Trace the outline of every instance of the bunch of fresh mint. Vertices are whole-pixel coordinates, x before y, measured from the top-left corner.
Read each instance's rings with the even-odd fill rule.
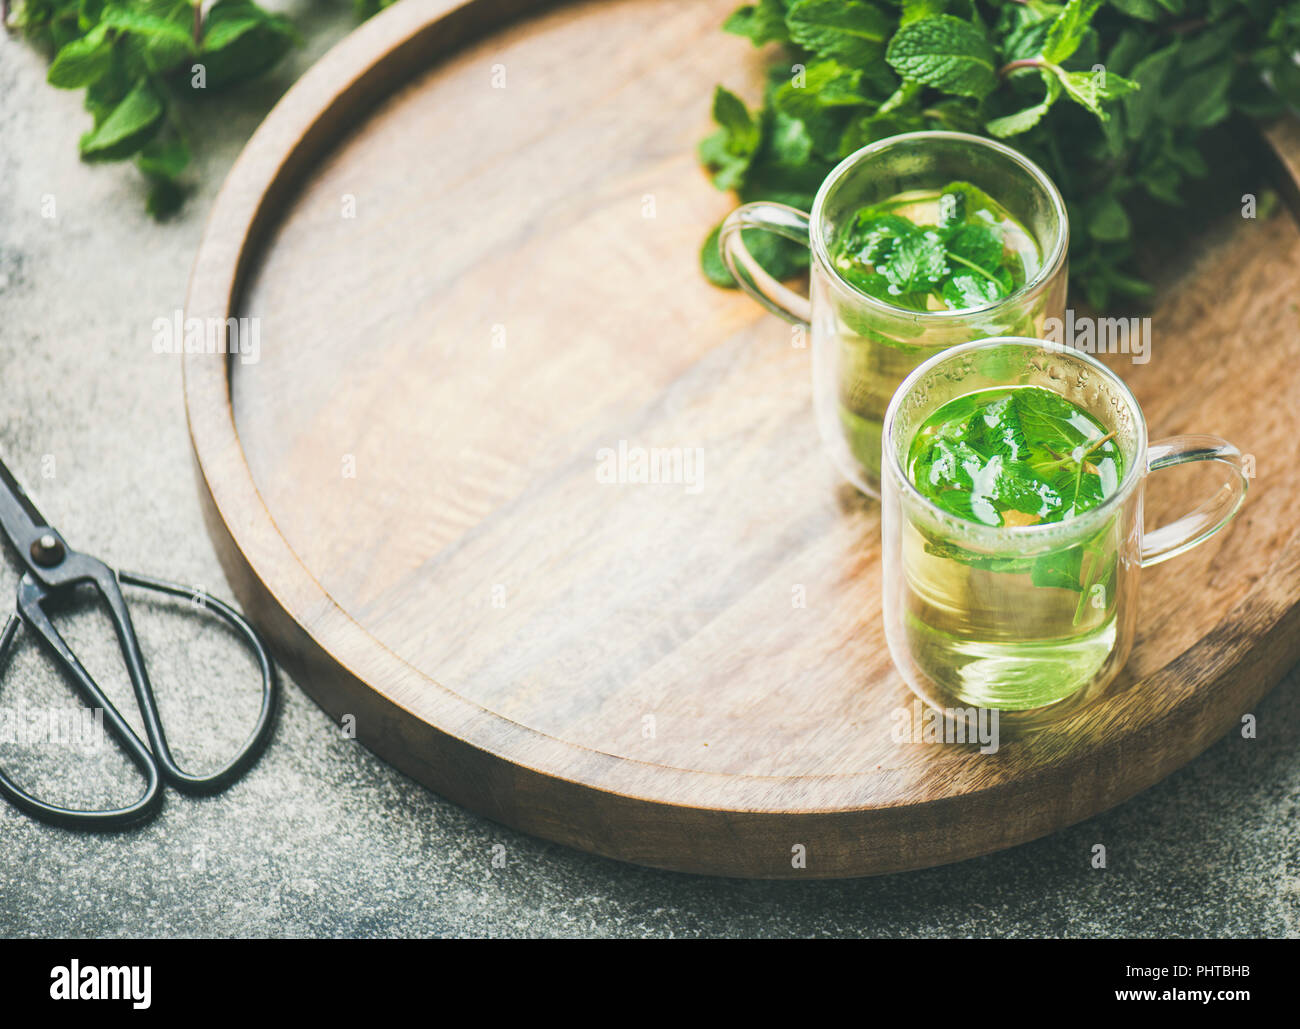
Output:
[[[246,0],[23,0],[6,20],[51,56],[47,80],[56,87],[85,90],[85,106],[92,118],[92,127],[81,136],[79,146],[83,159],[96,162],[133,159],[150,182],[147,206],[157,218],[172,213],[182,202],[185,190],[182,176],[191,159],[193,134],[183,114],[201,117],[200,103],[206,95],[250,81],[276,64],[299,39],[291,21]],[[367,17],[395,0],[352,0],[359,16]]]
[[[771,68],[760,111],[753,112],[725,87],[716,90],[712,115],[720,128],[700,144],[700,157],[719,189],[735,189],[743,200],[775,200],[807,209],[821,181],[838,161],[867,143],[898,133],[927,129],[959,130],[999,137],[1037,161],[1059,185],[1069,207],[1073,280],[1095,307],[1106,307],[1114,294],[1144,295],[1150,287],[1125,270],[1131,256],[1132,212],[1150,199],[1178,206],[1185,178],[1207,171],[1197,145],[1204,131],[1235,114],[1264,119],[1300,105],[1300,0],[1070,0],[1066,4],[1024,0],[760,0],[737,9],[723,27],[760,45],[783,45]],[[754,256],[780,277],[792,275],[807,264],[807,250],[770,234],[748,233]],[[718,285],[734,284],[717,254],[716,228],[701,251],[705,274]]]

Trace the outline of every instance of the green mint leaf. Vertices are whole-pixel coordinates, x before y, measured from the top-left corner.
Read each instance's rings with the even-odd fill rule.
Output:
[[[859,214],[849,230],[846,248],[852,258],[861,263],[875,265],[887,260],[899,240],[918,233],[913,223],[900,216],[886,213],[874,215]]]
[[[1026,132],[1039,123],[1061,94],[1062,89],[1061,84],[1055,75],[1047,71],[1042,71],[1041,75],[1045,88],[1045,95],[1043,101],[1012,114],[992,119],[985,123],[985,129],[995,137],[1006,138]]]
[[[1108,113],[1104,106],[1106,102],[1127,95],[1138,88],[1136,84],[1116,74],[1106,72],[1104,68],[1097,71],[1071,72],[1055,67],[1055,71],[1067,94],[1074,100],[1104,121],[1108,118]]]
[[[1161,113],[1171,124],[1203,129],[1223,121],[1230,113],[1229,91],[1233,80],[1235,69],[1232,63],[1212,65],[1181,80],[1174,89],[1167,93],[1160,103]]]
[[[776,279],[786,281],[807,268],[809,256],[807,247],[759,229],[743,232],[744,244],[757,263]],[[719,247],[720,225],[713,229],[703,243],[700,253],[701,268],[708,281],[722,288],[735,288],[737,284],[722,259]]]
[[[922,493],[951,512],[962,509],[948,494],[963,490],[970,495],[970,516],[987,525],[1021,525],[1059,521],[1101,503],[1105,493],[1100,465],[1116,461],[1119,452],[1112,435],[1104,435],[1098,425],[1058,394],[1032,387],[984,397],[973,396],[951,401],[920,429],[909,456],[909,476]],[[1061,564],[1059,554],[1040,563],[1039,573],[1044,582],[1082,581],[1079,568]]]
[[[985,459],[965,442],[940,438],[936,440],[931,448],[925,474],[921,476],[922,482],[940,492],[952,490],[972,491],[975,477],[983,470]]]
[[[266,18],[263,13],[227,17],[205,26],[201,48],[203,53],[214,53],[222,50],[231,45],[247,33],[256,29],[265,23]]]
[[[146,211],[157,220],[164,220],[178,211],[183,204],[185,196],[185,189],[173,179],[156,178],[151,183],[149,192],[146,199]]]
[[[941,192],[941,211],[946,212],[944,219],[945,224],[965,223],[988,224],[989,220],[997,220],[996,212],[999,206],[986,192],[966,181],[953,181],[944,186]]]
[[[962,310],[983,307],[1002,299],[1007,295],[1007,291],[1000,282],[994,281],[976,272],[967,270],[959,270],[943,283],[940,294],[952,310]]]
[[[1116,241],[1129,238],[1131,231],[1131,225],[1129,217],[1123,206],[1113,192],[1102,196],[1091,206],[1087,223],[1088,230],[1094,238],[1107,241]]]
[[[136,159],[137,166],[146,174],[157,178],[175,179],[179,177],[190,162],[191,156],[189,149],[184,142],[178,139],[164,140],[155,139],[143,148]]]
[[[90,31],[86,36],[71,41],[60,48],[48,70],[47,81],[58,88],[83,88],[91,85],[108,72],[111,66],[113,41],[107,38],[107,26],[101,23]]]
[[[1180,44],[1176,42],[1144,57],[1135,64],[1131,73],[1132,79],[1140,88],[1124,97],[1123,105],[1127,122],[1127,134],[1130,139],[1138,140],[1145,137],[1160,100],[1166,92],[1164,86],[1166,78],[1176,65]]]
[[[963,266],[976,265],[975,270],[987,272],[989,277],[993,277],[1003,258],[1003,244],[999,234],[989,226],[976,223],[959,225],[944,235],[943,243],[950,256],[961,258]]]
[[[700,260],[703,273],[710,282],[717,286],[725,288],[735,288],[737,285],[721,256],[719,248],[720,225],[714,228],[705,239],[700,252]]]
[[[746,202],[759,199],[767,199],[804,210],[810,210],[817,190],[831,168],[821,162],[810,162],[807,166],[793,167],[767,161],[759,165],[755,165],[740,192],[740,198]]]
[[[950,97],[927,105],[923,114],[933,121],[925,128],[939,128],[976,134],[980,133],[981,123],[976,106],[963,98]]]
[[[993,480],[991,495],[1000,508],[1013,510],[1030,515],[1041,516],[1064,507],[1065,502],[1059,493],[1049,484],[1038,479],[1027,466],[1017,462],[1010,462],[1003,458],[998,458],[997,473]]]
[[[1046,389],[1018,389],[1013,394],[1018,421],[1024,432],[1035,439],[1040,445],[1065,454],[1080,441],[1081,436],[1071,423],[1074,411],[1070,403],[1058,394]]]
[[[102,18],[120,35],[128,66],[134,70],[141,65],[148,71],[162,76],[196,53],[193,37],[193,9],[187,0],[132,0],[130,7],[112,5],[104,7]]]
[[[1018,60],[1030,59],[1041,55],[1045,41],[1053,23],[1051,16],[1042,16],[1028,6],[1014,10],[1011,15],[1017,19],[1014,27],[1010,30],[1002,41],[1000,47],[1003,60],[1008,62]]]
[[[836,108],[862,107],[867,104],[867,98],[860,92],[861,72],[847,69],[834,59],[810,61],[797,78],[789,77],[773,90],[769,98],[772,108],[781,113],[810,123]]]
[[[1150,47],[1148,32],[1139,26],[1130,26],[1122,31],[1106,55],[1104,62],[1107,68],[1127,77],[1133,77],[1132,72],[1135,65],[1148,51]]]
[[[948,15],[938,15],[922,19],[900,29],[890,42],[886,56],[888,63],[902,76],[953,94],[982,98],[997,86],[996,56],[983,30],[969,23]]]
[[[82,156],[88,160],[106,160],[117,159],[139,149],[161,120],[163,113],[162,101],[148,80],[141,80],[96,128],[83,135],[79,143]]]
[[[1175,143],[1170,144],[1167,153],[1168,157],[1178,168],[1189,176],[1199,178],[1208,174],[1209,167],[1194,145]]]
[[[277,63],[300,40],[297,31],[287,18],[266,11],[248,0],[218,0],[208,14],[205,24],[205,34],[208,39],[226,39],[218,50],[207,49],[201,56],[206,69],[208,89],[215,89],[259,76]],[[255,19],[260,23],[250,28],[242,23]],[[239,23],[228,29],[223,27],[228,23]]]
[[[986,459],[999,456],[1010,462],[1018,462],[1027,448],[1026,436],[1020,420],[1019,411],[1012,395],[1008,395],[986,405],[971,418],[965,429],[964,435],[971,446]]]
[[[1183,177],[1175,164],[1162,159],[1149,166],[1143,168],[1137,175],[1137,182],[1143,186],[1152,197],[1173,206],[1181,206],[1183,200],[1179,188]]]
[[[863,292],[878,299],[895,305],[899,305],[899,298],[890,293],[890,282],[882,273],[867,270],[861,266],[855,264],[845,269],[841,269],[840,274],[851,284]],[[910,301],[901,305],[910,307]]]
[[[762,139],[761,125],[751,116],[742,99],[719,85],[715,91],[712,109],[713,120],[720,126],[719,130],[701,142],[698,153],[702,162],[714,172],[714,186],[723,190],[740,188],[758,150]]]
[[[922,230],[899,238],[882,270],[896,295],[916,292],[923,292],[934,288],[949,272],[944,245],[936,232]]]
[[[715,121],[725,133],[725,140],[728,151],[738,156],[751,156],[758,148],[761,137],[760,127],[740,98],[722,86],[718,86],[715,91],[712,112]]]
[[[1066,589],[1076,592],[1082,592],[1083,588],[1081,581],[1083,554],[1083,546],[1076,546],[1064,550],[1045,554],[1035,560],[1031,572],[1031,580],[1034,586]]]
[[[1191,70],[1211,61],[1220,61],[1231,58],[1231,53],[1234,49],[1235,40],[1241,30],[1242,22],[1239,17],[1230,19],[1216,26],[1206,29],[1198,34],[1192,34],[1184,39],[1180,52],[1180,65],[1187,70]],[[1285,12],[1279,12],[1279,16]]]
[[[813,149],[813,140],[804,121],[778,113],[773,120],[772,127],[768,141],[768,149],[773,160],[780,164],[796,167],[806,165],[812,157]]]
[[[1156,22],[1163,17],[1162,8],[1153,0],[1110,0],[1111,5],[1127,16],[1146,22]]]
[[[353,5],[356,16],[359,21],[366,20],[397,2],[397,0],[355,0]]]
[[[731,14],[723,24],[724,31],[750,39],[756,47],[772,42],[788,43],[790,38],[785,21],[785,8],[780,0],[760,0],[756,3],[744,5]]]
[[[116,6],[106,6],[101,16],[101,24],[119,31],[139,35],[151,41],[166,41],[192,53],[195,48],[190,28],[185,24],[142,10],[137,10]],[[188,3],[171,4],[173,9],[188,8]]]
[[[903,0],[900,21],[900,26],[906,26],[925,18],[944,13],[947,9],[949,0]]]
[[[887,115],[908,104],[918,96],[924,87],[920,83],[906,79],[894,93],[881,104],[877,111],[877,115]]]
[[[1055,64],[1061,64],[1074,54],[1079,47],[1095,14],[1101,5],[1101,0],[1070,0],[1051,25],[1044,42],[1042,56],[1045,61]]]
[[[836,59],[850,65],[863,66],[878,60],[893,28],[893,19],[879,8],[862,0],[796,0],[785,16],[791,39],[821,56]]]
[[[712,180],[716,189],[727,191],[741,188],[751,163],[752,155],[737,155],[728,147],[728,133],[724,130],[719,130],[699,142],[697,153],[701,163],[713,173]]]

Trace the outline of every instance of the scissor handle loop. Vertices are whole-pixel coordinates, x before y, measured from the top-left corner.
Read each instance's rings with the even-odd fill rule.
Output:
[[[157,812],[162,800],[162,782],[160,770],[152,755],[135,733],[122,719],[116,709],[88,675],[79,675],[69,667],[75,682],[92,708],[102,709],[110,731],[146,778],[146,788],[137,800],[126,806],[102,810],[77,809],[51,804],[35,797],[22,788],[0,767],[0,793],[14,805],[32,817],[60,827],[106,831],[126,828],[150,818]],[[17,613],[9,617],[0,633],[0,674],[6,668],[20,621]],[[79,669],[80,665],[46,617],[44,622]],[[39,625],[35,630],[45,639],[49,640]],[[60,663],[67,664],[59,653]]]
[[[107,598],[143,717],[151,748],[166,781],[182,792],[200,795],[220,792],[242,776],[257,759],[268,741],[272,727],[276,695],[276,680],[273,663],[259,636],[248,621],[230,606],[203,590],[136,573],[118,572],[116,578],[121,583],[187,599],[206,610],[213,611],[241,636],[257,661],[262,681],[261,705],[255,725],[234,758],[217,771],[201,776],[186,772],[175,760],[170,750],[135,632],[120,590],[102,590]]]
[[[56,588],[92,582],[106,601],[150,744],[146,747],[82,665],[45,612],[43,604],[53,591],[25,573],[18,590],[18,616],[11,616],[0,635],[0,671],[2,675],[20,620],[37,633],[61,668],[68,673],[92,708],[102,709],[109,729],[147,779],[146,792],[131,806],[103,811],[90,811],[59,807],[39,800],[20,788],[0,768],[0,793],[25,812],[53,824],[84,829],[121,829],[153,816],[162,801],[161,784],[166,781],[185,794],[200,795],[220,792],[244,774],[260,755],[270,738],[278,689],[272,660],[254,628],[233,608],[202,590],[136,573],[116,572],[87,555],[73,554]],[[191,600],[204,609],[213,611],[241,636],[257,661],[262,681],[261,704],[257,720],[243,746],[226,765],[207,775],[194,775],[179,767],[170,750],[140,646],[121,588],[121,583]]]

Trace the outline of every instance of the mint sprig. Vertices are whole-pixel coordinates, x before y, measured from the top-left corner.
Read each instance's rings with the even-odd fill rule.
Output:
[[[1180,205],[1186,180],[1206,174],[1199,148],[1205,131],[1235,114],[1262,119],[1300,106],[1300,0],[1070,0],[1061,4],[1043,0],[757,0],[734,13],[725,27],[762,45],[780,44],[760,106],[749,114],[761,138],[738,159],[729,151],[701,150],[702,161],[745,200],[814,193],[817,185],[838,161],[863,145],[896,133],[930,128],[985,133],[1015,146],[1044,167],[1061,189],[1071,213],[1071,272],[1074,283],[1095,307],[1105,308],[1115,295],[1143,295],[1151,289],[1131,272],[1133,213],[1150,201]],[[804,262],[796,244],[781,242],[783,271]]]
[[[83,90],[92,125],[80,136],[79,149],[83,160],[97,162],[133,160],[150,185],[146,208],[157,217],[165,217],[179,208],[187,192],[186,174],[205,114],[201,104],[208,94],[240,86],[273,68],[300,39],[290,20],[247,0],[22,0],[12,11],[4,0],[5,21],[49,55],[48,83],[59,88]],[[358,16],[367,17],[395,0],[354,0]]]

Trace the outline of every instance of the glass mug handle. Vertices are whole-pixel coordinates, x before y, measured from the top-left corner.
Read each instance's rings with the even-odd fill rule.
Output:
[[[1236,447],[1220,438],[1208,435],[1183,435],[1152,443],[1148,449],[1147,472],[1192,462],[1210,460],[1221,462],[1229,469],[1222,484],[1212,497],[1171,523],[1142,535],[1141,567],[1149,567],[1189,550],[1215,534],[1233,518],[1244,500],[1249,481],[1243,456]]]
[[[742,234],[745,230],[760,229],[808,246],[810,222],[809,215],[793,207],[773,202],[752,202],[739,207],[724,220],[719,233],[719,249],[725,265],[742,288],[768,310],[794,324],[808,324],[812,318],[809,298],[789,289],[770,275],[753,257],[744,244]]]

